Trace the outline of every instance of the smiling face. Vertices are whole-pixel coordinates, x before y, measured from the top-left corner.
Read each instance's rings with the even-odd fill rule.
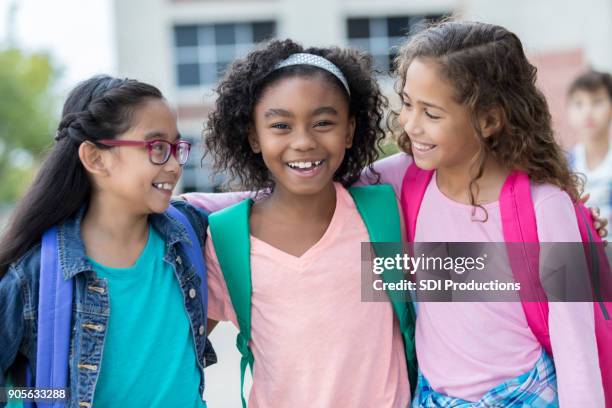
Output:
[[[406,73],[405,84],[402,93],[403,104],[399,119],[400,123],[410,140],[412,153],[416,164],[421,168],[429,170],[434,169],[467,169],[473,162],[479,151],[479,143],[476,131],[472,123],[469,108],[457,102],[454,89],[447,79],[441,75],[435,61],[417,58],[409,66]]]
[[[149,153],[146,147],[134,146],[121,146],[102,151],[107,165],[107,177],[99,179],[97,183],[106,196],[118,203],[128,211],[134,213],[161,213],[167,209],[173,190],[177,183],[182,171],[181,167],[173,154],[164,165],[154,165],[149,159]],[[156,140],[166,140],[173,143],[179,139],[175,116],[164,100],[158,99],[151,99],[139,107],[134,114],[133,126],[115,139],[120,140],[145,141]]]
[[[276,191],[280,189],[296,195],[314,195],[331,186],[334,175],[344,159],[345,150],[351,146],[355,125],[354,119],[350,117],[346,97],[338,87],[330,84],[321,77],[303,77],[297,76],[278,80],[267,87],[262,93],[254,109],[254,128],[248,140],[254,152],[261,153],[264,163],[274,178]]]

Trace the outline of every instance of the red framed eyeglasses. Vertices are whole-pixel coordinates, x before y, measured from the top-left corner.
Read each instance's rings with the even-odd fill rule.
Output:
[[[139,141],[127,140],[103,139],[96,142],[102,145],[111,147],[122,146],[127,146],[146,147],[148,150],[150,163],[157,165],[163,165],[169,160],[170,155],[174,155],[179,164],[182,166],[186,163],[189,157],[191,146],[191,142],[184,140],[179,140],[174,143],[164,140]]]

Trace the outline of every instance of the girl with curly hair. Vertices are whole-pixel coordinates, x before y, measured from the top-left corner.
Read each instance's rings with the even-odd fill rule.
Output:
[[[580,181],[571,174],[564,154],[553,138],[551,118],[545,98],[536,87],[536,68],[530,64],[516,35],[499,26],[473,22],[445,22],[416,33],[400,50],[397,59],[398,85],[403,104],[399,117],[402,132],[399,139],[405,165],[419,167],[416,174],[429,176],[415,224],[410,224],[408,210],[416,182],[406,176],[401,197],[409,232],[415,242],[505,242],[501,194],[507,180],[520,172],[528,177],[540,242],[582,242],[573,205],[579,199]],[[419,302],[415,339],[420,375],[413,407],[452,406],[556,407],[605,406],[595,333],[593,303],[549,302],[548,328],[555,364],[530,327],[520,302],[427,303]]]
[[[219,321],[232,321],[241,331],[238,341],[243,357],[252,365],[253,383],[249,399],[249,407],[356,406],[381,407],[407,407],[410,401],[408,372],[402,336],[391,302],[361,302],[360,259],[361,242],[369,241],[368,231],[347,188],[359,178],[362,170],[377,158],[376,144],[385,136],[381,125],[386,102],[373,75],[370,57],[358,51],[335,48],[304,48],[289,40],[271,42],[234,63],[218,88],[219,96],[204,133],[206,147],[214,154],[217,168],[225,169],[248,189],[263,191],[257,201],[248,200],[249,211],[245,221],[250,249],[250,271],[244,279],[252,281],[252,292],[243,295],[250,298],[250,341],[243,342],[244,327],[219,247],[220,240],[236,231],[231,224],[215,230],[215,214],[211,215],[205,251],[209,278],[209,328]],[[397,201],[391,191],[391,202],[397,209]],[[232,257],[240,256],[238,249],[233,248]]]
[[[406,169],[414,162],[412,146],[419,165],[437,153],[440,157],[426,165],[438,167],[443,176],[452,177],[450,187],[456,192],[439,189],[460,202],[454,202],[438,193],[439,202],[423,204],[417,230],[417,240],[431,240],[428,235],[440,230],[438,242],[473,233],[477,228],[478,241],[499,235],[499,216],[495,214],[496,186],[512,166],[525,169],[537,184],[534,185],[539,221],[547,225],[542,239],[554,241],[560,217],[579,191],[553,138],[544,97],[533,87],[534,71],[525,58],[517,38],[502,28],[483,24],[453,23],[423,31],[417,39],[432,38],[431,46],[408,42],[398,57],[399,91],[405,102],[399,120],[406,131],[417,117],[416,135],[423,135],[412,144],[406,132],[399,139],[404,152],[370,164],[377,156],[372,148],[384,133],[380,126],[384,102],[369,71],[369,60],[357,53],[337,49],[303,49],[291,41],[272,42],[265,48],[237,61],[219,87],[216,109],[211,113],[204,133],[207,147],[215,155],[216,168],[228,170],[244,187],[268,198],[252,208],[250,223],[253,261],[253,336],[251,337],[256,362],[250,402],[256,406],[326,406],[341,400],[344,406],[395,406],[405,404],[407,392],[379,403],[369,403],[380,395],[381,383],[368,383],[365,393],[342,395],[346,379],[358,384],[361,371],[345,363],[353,350],[350,339],[337,339],[345,325],[356,321],[357,313],[344,319],[336,314],[348,306],[339,306],[333,310],[333,294],[328,289],[296,294],[294,285],[319,279],[318,274],[328,263],[323,254],[356,226],[348,223],[340,235],[338,214],[348,207],[344,187],[354,184],[390,183],[399,198]],[[459,358],[429,329],[435,324],[428,316],[421,326],[421,342],[417,344],[428,364],[438,352],[445,357],[429,365],[437,369],[430,378],[433,388],[468,401],[477,401],[494,385],[532,368],[539,357],[540,348],[525,322],[519,305],[453,305],[448,316],[437,316],[446,323],[452,315],[457,320],[442,328],[446,333],[451,327],[464,335],[448,334],[456,340],[464,355]],[[578,359],[577,365],[591,374],[572,383],[566,391],[567,371],[560,374],[560,398],[601,400],[601,379],[598,384],[593,352],[594,339],[588,334],[578,340],[575,335],[582,330],[592,329],[579,315],[571,332],[555,337],[556,344],[576,343],[555,356],[564,370]],[[211,318],[237,322],[214,252],[214,239],[207,242],[211,288],[217,285],[216,293],[211,293]],[[190,193],[183,198],[212,212],[247,196],[247,193]],[[323,56],[345,74],[348,88],[333,74],[307,64],[278,67],[294,54],[304,52]],[[429,92],[446,92],[438,95],[439,107],[450,112],[434,111],[427,98],[435,95],[406,93],[408,68],[422,58],[431,65],[409,84],[430,87]],[[375,331],[382,338],[382,359],[389,364],[389,332],[399,342],[396,326],[382,333],[379,320]],[[351,303],[361,295],[344,293],[336,299],[360,312],[372,307],[371,303]],[[313,116],[318,108],[331,104],[336,112],[329,118]],[[577,240],[576,230],[563,229],[557,240]],[[473,356],[472,364],[455,376],[455,365]],[[296,359],[295,348],[311,351],[307,365],[302,358]],[[335,182],[333,197],[330,185],[319,181],[319,173]],[[485,217],[472,222],[472,207],[480,210]],[[334,149],[320,136],[337,135]],[[340,364],[356,375],[338,377]],[[341,247],[332,256],[346,266]],[[363,228],[352,240],[369,240]],[[392,375],[386,390],[399,390]],[[322,386],[305,399],[305,388]],[[507,47],[507,61],[499,61],[488,54],[503,56]],[[584,393],[571,389],[572,384],[594,392]],[[326,337],[312,335],[313,324]],[[470,319],[473,313],[487,314],[481,319]],[[599,233],[606,235],[605,222],[599,225]],[[551,316],[565,316],[562,311],[551,310]],[[334,152],[346,150],[341,161]],[[468,92],[468,96],[455,97],[455,92]],[[428,406],[428,401],[416,401],[417,406]],[[327,353],[334,353],[332,368]],[[360,218],[353,208],[351,220]],[[445,221],[442,224],[434,219],[439,214]],[[471,61],[471,72],[462,58]],[[552,400],[557,401],[556,390],[552,390]],[[315,258],[323,257],[315,269]],[[332,327],[326,316],[334,316]],[[468,221],[462,211],[470,210]],[[420,221],[425,214],[433,220]],[[388,309],[383,325],[390,317]]]

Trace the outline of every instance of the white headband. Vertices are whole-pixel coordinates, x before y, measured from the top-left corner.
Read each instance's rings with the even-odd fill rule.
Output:
[[[342,83],[348,94],[350,97],[350,92],[347,80],[340,69],[330,61],[318,55],[306,53],[297,53],[291,55],[286,59],[280,62],[275,66],[275,70],[289,66],[298,65],[309,65],[318,67],[332,74]]]

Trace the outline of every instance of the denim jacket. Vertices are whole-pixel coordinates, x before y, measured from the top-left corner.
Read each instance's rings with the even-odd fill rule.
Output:
[[[106,329],[110,314],[108,290],[106,279],[98,279],[87,259],[81,235],[81,222],[86,208],[82,208],[75,216],[58,226],[58,243],[59,259],[65,279],[74,278],[72,327],[69,366],[70,407],[91,407],[99,372],[105,341]],[[5,386],[7,371],[18,355],[26,357],[34,377],[36,364],[37,319],[41,244],[37,243],[19,260],[11,265],[0,281],[0,387]],[[204,388],[203,375],[204,366],[216,363],[216,356],[206,336],[206,323],[199,290],[200,279],[194,267],[180,246],[180,242],[191,242],[184,227],[176,220],[165,214],[153,214],[148,218],[151,224],[165,240],[166,250],[164,261],[172,265],[176,278],[179,282],[190,324],[199,368],[202,374],[199,391],[201,396]],[[207,225],[207,214],[185,202],[178,201],[171,203],[188,218],[200,240],[199,244],[203,248]]]

